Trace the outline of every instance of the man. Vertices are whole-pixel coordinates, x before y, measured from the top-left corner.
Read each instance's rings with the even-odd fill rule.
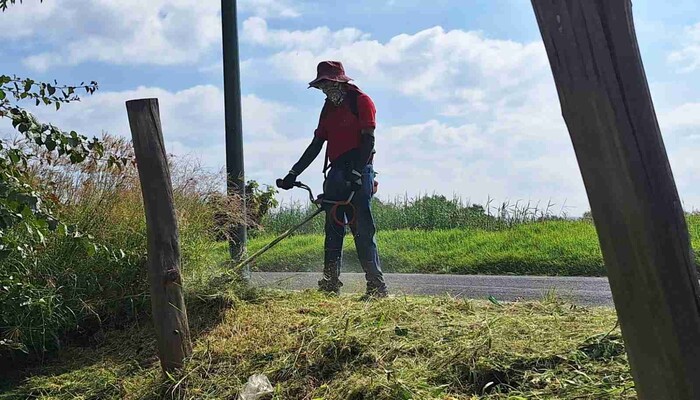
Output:
[[[297,177],[314,161],[327,141],[326,153],[327,173],[324,185],[324,207],[326,212],[325,233],[325,249],[323,278],[318,282],[320,291],[338,294],[342,285],[339,279],[342,259],[342,250],[346,222],[349,226],[354,236],[357,253],[367,280],[365,299],[388,296],[380,264],[375,238],[376,229],[370,206],[374,190],[374,172],[372,164],[375,139],[375,107],[371,99],[356,86],[349,83],[351,79],[345,73],[342,63],[335,61],[324,61],[318,64],[316,79],[310,82],[309,86],[320,90],[327,96],[313,140],[301,157],[283,180],[281,187],[286,190],[292,188]],[[351,197],[350,205],[333,206],[333,202],[347,201]]]

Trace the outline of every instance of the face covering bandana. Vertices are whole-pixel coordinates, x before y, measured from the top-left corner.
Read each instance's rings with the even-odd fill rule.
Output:
[[[342,83],[338,82],[328,81],[319,87],[323,92],[326,96],[328,100],[332,103],[337,106],[341,104],[345,96]]]

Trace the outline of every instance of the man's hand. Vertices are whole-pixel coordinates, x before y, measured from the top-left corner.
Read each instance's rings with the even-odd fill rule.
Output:
[[[345,180],[350,184],[350,189],[354,192],[361,190],[362,186],[362,174],[355,169],[350,169],[352,170],[347,171],[345,175]]]
[[[290,172],[280,181],[278,186],[282,189],[284,190],[288,190],[293,188],[296,181],[297,175],[296,175],[291,172]]]

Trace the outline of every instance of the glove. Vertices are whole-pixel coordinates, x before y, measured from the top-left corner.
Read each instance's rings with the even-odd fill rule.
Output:
[[[354,168],[346,172],[345,177],[346,180],[349,184],[350,189],[354,192],[360,191],[362,187],[362,174]]]
[[[294,183],[296,182],[297,175],[296,175],[291,172],[290,171],[281,181],[278,185],[281,189],[286,190],[292,189],[294,187]]]

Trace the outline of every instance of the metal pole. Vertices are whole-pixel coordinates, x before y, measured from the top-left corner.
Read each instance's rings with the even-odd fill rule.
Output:
[[[242,132],[240,77],[237,23],[236,0],[221,0],[224,84],[225,104],[226,167],[227,173],[227,192],[229,196],[238,195],[242,198],[243,215],[246,215],[244,163]],[[245,256],[246,251],[247,231],[245,222],[230,228],[229,250],[232,260],[239,261]]]

